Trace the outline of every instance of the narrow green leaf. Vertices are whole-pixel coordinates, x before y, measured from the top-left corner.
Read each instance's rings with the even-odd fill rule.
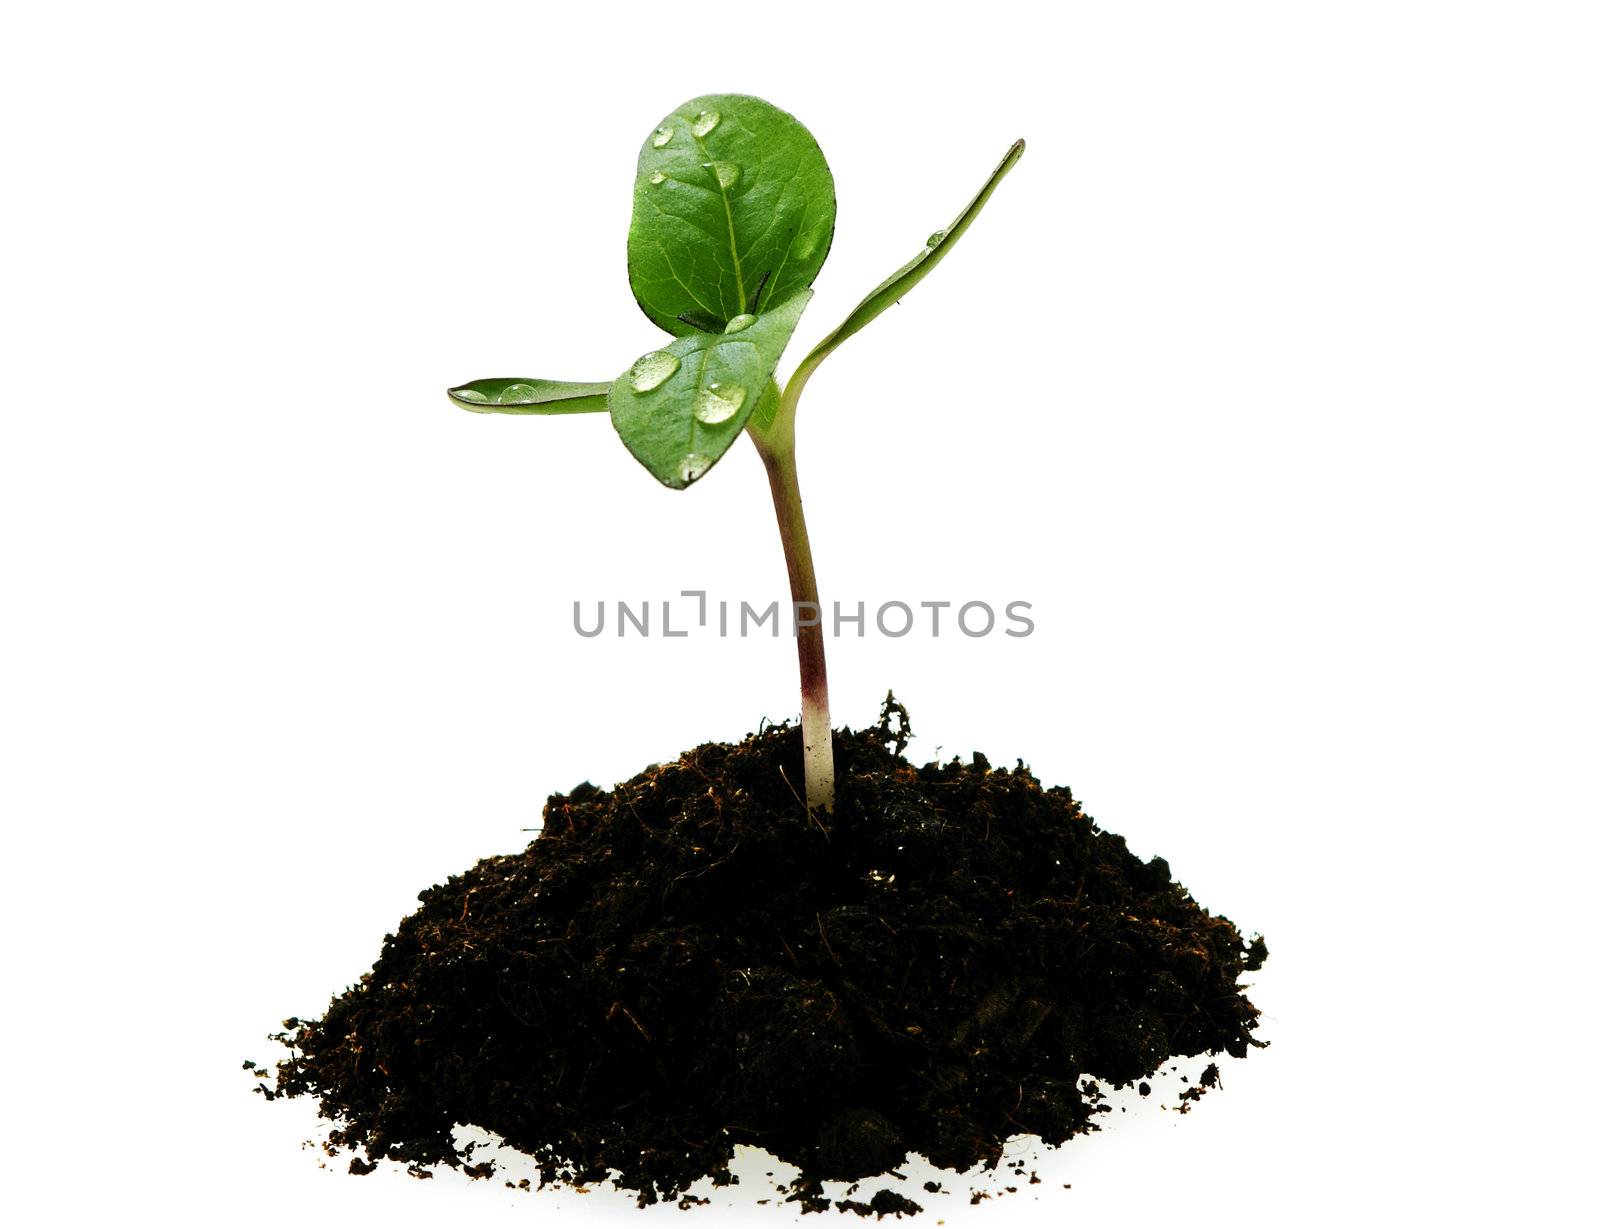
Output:
[[[702,477],[737,438],[759,403],[767,401],[774,370],[812,293],[808,288],[732,333],[695,333],[676,339],[664,349],[644,355],[610,387],[609,402],[613,424],[629,450],[661,483],[680,490]]]
[[[663,119],[644,140],[639,157],[628,243],[629,276],[635,297],[649,319],[676,336],[721,331],[735,316],[775,308],[812,284],[831,246],[836,208],[832,175],[814,138],[793,116],[761,100],[747,95],[709,95],[688,101]]]
[[[938,265],[966,231],[987,202],[999,183],[1018,161],[1025,149],[1025,142],[1019,139],[1009,150],[977,194],[946,229],[930,236],[922,251],[868,294],[838,327],[821,340],[800,364],[785,391],[785,401],[791,413],[800,391],[820,362],[848,338],[858,332],[912,289]]]
[[[578,383],[526,378],[490,378],[473,381],[448,390],[449,397],[456,406],[478,413],[523,414],[558,414],[604,412],[607,408],[606,396],[610,385],[605,383]]]

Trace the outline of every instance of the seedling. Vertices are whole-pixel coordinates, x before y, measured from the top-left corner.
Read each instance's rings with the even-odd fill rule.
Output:
[[[509,378],[477,380],[448,390],[453,403],[472,412],[512,414],[610,413],[612,424],[633,456],[666,487],[681,491],[703,478],[743,432],[751,436],[769,478],[794,604],[801,687],[806,801],[810,809],[832,809],[834,766],[821,609],[796,468],[795,421],[800,394],[822,361],[926,277],[958,241],[1024,151],[1019,139],[951,225],[930,235],[921,251],[876,288],[803,359],[783,387],[775,379],[777,365],[813,292],[810,288],[830,249],[837,212],[832,174],[813,136],[794,117],[761,100],[747,95],[707,95],[679,106],[648,134],[639,153],[628,242],[628,271],[633,294],[644,313],[674,340],[642,356],[609,384]]]
[[[493,856],[419,895],[420,907],[389,934],[377,963],[315,1020],[291,1019],[276,1038],[292,1048],[267,1096],[314,1096],[335,1127],[326,1151],[351,1150],[350,1171],[365,1174],[387,1157],[423,1177],[446,1165],[482,1177],[493,1167],[454,1143],[455,1126],[481,1127],[537,1161],[544,1182],[584,1183],[607,1176],[648,1203],[680,1200],[701,1179],[725,1186],[735,1146],[756,1144],[799,1171],[787,1191],[808,1212],[831,1206],[819,1184],[897,1173],[912,1152],[944,1170],[993,1172],[1019,1134],[1054,1146],[1095,1127],[1105,1090],[1152,1079],[1175,1058],[1250,1050],[1260,1015],[1238,982],[1267,956],[1225,917],[1199,907],[1159,856],[1145,862],[1085,814],[1068,789],[1046,788],[1023,766],[995,772],[982,754],[918,768],[905,761],[906,713],[890,700],[876,729],[830,731],[822,633],[816,581],[795,467],[796,405],[821,361],[920,281],[949,252],[1023,151],[1018,141],[957,220],[872,292],[804,358],[781,389],[774,373],[832,239],[833,182],[814,140],[793,118],[752,97],[706,96],[675,110],[644,140],[629,238],[629,273],[639,306],[673,337],[606,385],[499,379],[452,388],[454,402],[478,413],[608,413],[631,453],[669,489],[693,485],[747,432],[766,466],[789,570],[801,669],[807,810],[796,807],[780,769],[794,752],[790,734],[766,729],[732,745],[702,746],[605,791],[587,783],[547,801],[541,833],[522,853]],[[869,1203],[838,1199],[838,1211],[917,1213],[918,1204],[884,1188]],[[834,746],[857,769],[834,805]]]

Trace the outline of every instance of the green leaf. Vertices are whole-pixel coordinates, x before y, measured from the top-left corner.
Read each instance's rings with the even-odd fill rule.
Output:
[[[912,289],[937,266],[971,225],[1000,182],[1022,156],[1026,143],[1019,139],[1010,149],[974,198],[945,230],[934,233],[919,253],[866,296],[841,324],[819,342],[799,365],[784,391],[783,404],[773,418],[757,424],[757,430],[764,435],[774,429],[776,419],[792,425],[794,409],[802,389],[819,364],[846,339],[858,332]]]
[[[605,383],[578,383],[526,378],[489,378],[475,381],[447,390],[453,404],[477,413],[521,414],[558,414],[604,412],[607,408],[606,396],[610,385]]]
[[[694,332],[642,357],[610,387],[609,403],[613,423],[628,449],[660,482],[680,490],[702,477],[737,438],[758,405],[769,402],[774,370],[813,292],[807,288],[731,334]]]
[[[781,406],[782,398],[782,391],[774,382],[769,388],[770,396],[765,392],[751,415],[747,427],[759,443],[766,438]]]
[[[776,308],[812,284],[831,246],[836,210],[833,177],[814,138],[793,116],[757,98],[744,95],[709,95],[691,100],[674,110],[645,138],[639,157],[628,243],[629,278],[636,298],[649,319],[674,335],[721,331],[728,321],[741,314]]]

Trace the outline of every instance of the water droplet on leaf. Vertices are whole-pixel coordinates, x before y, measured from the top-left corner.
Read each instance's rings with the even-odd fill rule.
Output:
[[[690,453],[681,460],[678,468],[679,476],[684,483],[692,483],[702,476],[711,466],[712,459],[704,454]]]
[[[817,245],[817,236],[808,234],[799,237],[795,242],[794,251],[796,258],[803,260],[809,258],[815,250]]]
[[[724,329],[725,333],[730,334],[742,331],[755,322],[756,316],[749,313],[741,313],[729,320]]]
[[[514,383],[502,389],[495,400],[500,404],[523,404],[533,401],[536,391],[532,386],[525,383]]]
[[[944,229],[939,229],[932,233],[928,238],[925,245],[930,249],[937,248],[945,239],[948,232]]]
[[[654,185],[659,185],[664,182],[667,178],[664,173],[658,170],[652,173],[649,178],[649,182]]]
[[[673,137],[673,127],[666,125],[662,125],[652,135],[650,144],[657,149],[666,145]]]
[[[732,418],[742,406],[746,398],[746,389],[740,384],[714,382],[699,391],[694,406],[694,416],[698,421],[708,424],[719,424]]]
[[[476,389],[463,387],[452,391],[456,400],[475,403],[488,403],[489,399],[485,394]]]
[[[740,168],[733,163],[717,161],[708,164],[713,171],[720,186],[725,189],[731,187],[738,180],[740,173]]]
[[[629,378],[632,388],[638,392],[649,392],[659,387],[678,370],[680,363],[678,357],[667,351],[655,351],[640,357],[629,370]]]
[[[700,112],[691,126],[691,131],[696,138],[707,136],[720,122],[720,113],[714,110],[705,110]]]

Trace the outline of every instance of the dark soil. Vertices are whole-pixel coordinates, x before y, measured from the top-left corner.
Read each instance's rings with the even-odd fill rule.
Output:
[[[1265,946],[1196,904],[1159,857],[1145,863],[1085,815],[1066,788],[1043,789],[1025,768],[994,769],[984,757],[914,768],[887,718],[878,729],[837,733],[838,797],[834,814],[809,818],[797,794],[802,778],[798,731],[782,725],[733,745],[707,744],[607,792],[586,783],[547,802],[542,833],[521,853],[490,858],[420,895],[421,907],[387,938],[379,961],[318,1020],[285,1022],[293,1056],[279,1065],[274,1095],[313,1095],[334,1125],[329,1150],[350,1149],[354,1173],[385,1157],[419,1172],[470,1162],[451,1142],[454,1124],[477,1124],[536,1158],[545,1182],[594,1183],[611,1176],[646,1202],[675,1198],[704,1175],[724,1183],[735,1144],[755,1144],[802,1170],[790,1198],[823,1207],[818,1181],[880,1176],[914,1151],[951,1170],[997,1164],[1007,1138],[1032,1133],[1053,1145],[1094,1127],[1101,1089],[1145,1080],[1173,1056],[1248,1052],[1258,1015],[1238,983],[1266,957]],[[917,1206],[887,1192],[841,1209],[897,1215]]]

